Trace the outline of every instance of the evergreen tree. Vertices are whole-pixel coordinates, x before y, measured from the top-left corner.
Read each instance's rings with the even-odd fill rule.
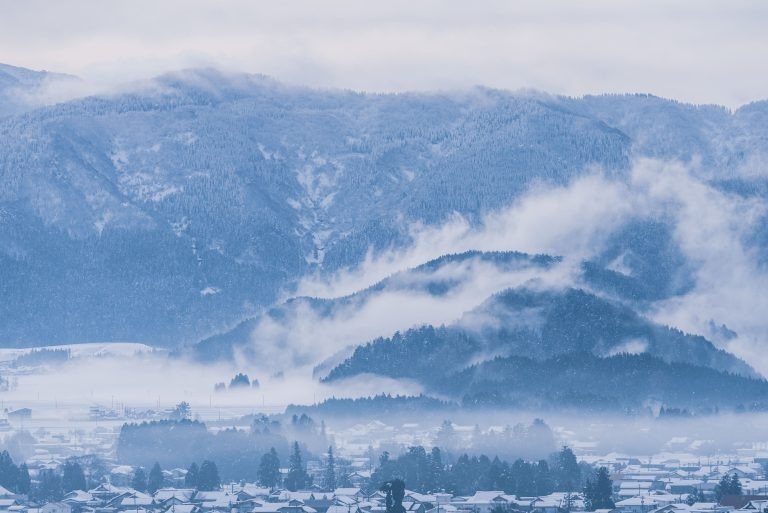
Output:
[[[728,494],[730,489],[730,478],[726,473],[721,479],[714,489],[715,498],[719,503],[723,496]]]
[[[337,487],[336,474],[335,461],[333,453],[333,447],[329,445],[327,457],[327,462],[324,474],[323,482],[323,486],[326,491],[334,491]]]
[[[147,493],[153,494],[159,489],[163,487],[164,481],[162,470],[158,462],[156,462],[151,469],[147,481]]]
[[[186,488],[198,488],[199,480],[199,468],[196,462],[193,462],[188,469],[186,474],[184,483]]]
[[[191,418],[191,408],[189,403],[185,401],[182,401],[175,406],[174,410],[171,415],[171,418],[178,420],[183,420]]]
[[[18,481],[17,483],[16,492],[20,494],[29,494],[31,486],[31,481],[28,469],[26,463],[22,463],[19,468]]]
[[[554,488],[548,463],[546,460],[541,460],[534,466],[534,485],[537,496],[543,496],[551,494]]]
[[[38,485],[33,489],[31,494],[34,500],[42,502],[51,502],[59,500],[63,496],[62,485],[62,480],[58,473],[50,469],[42,469],[38,475]]]
[[[720,482],[715,486],[715,496],[717,501],[720,502],[723,497],[727,495],[743,495],[743,489],[737,474],[734,473],[733,476],[725,475],[721,478]]]
[[[738,476],[735,472],[731,478],[730,483],[729,494],[733,495],[737,495],[739,496],[743,495],[743,489]]]
[[[436,436],[435,445],[441,447],[450,454],[450,452],[456,447],[456,433],[452,422],[448,420],[444,420]]]
[[[242,373],[239,373],[233,377],[230,382],[229,386],[232,390],[232,388],[237,388],[242,387],[246,388],[250,386],[250,381],[247,375]]]
[[[300,450],[298,442],[294,442],[292,453],[289,460],[289,469],[284,482],[285,487],[290,491],[295,491],[306,488],[309,484],[309,477],[304,469]]]
[[[146,492],[147,488],[147,479],[145,471],[142,467],[138,467],[135,472],[131,484],[132,488],[140,492]]]
[[[572,491],[579,487],[581,482],[581,472],[576,458],[572,450],[568,447],[564,446],[555,458],[555,466],[556,486],[558,491]]]
[[[273,446],[269,451],[262,456],[259,467],[258,474],[259,483],[263,486],[273,489],[279,486],[281,478],[280,469],[280,462],[276,451]]]
[[[6,449],[0,455],[0,485],[10,490],[15,491],[17,488],[19,476],[19,469],[14,463],[10,455]]]
[[[436,491],[442,487],[444,476],[444,465],[442,459],[442,454],[439,447],[433,447],[430,453],[429,463],[430,469],[429,491]]]
[[[216,464],[212,461],[208,460],[204,460],[200,466],[198,478],[198,490],[203,491],[212,491],[220,489],[220,478]]]
[[[65,463],[63,467],[63,474],[61,480],[61,485],[64,493],[76,490],[85,490],[87,487],[84,473],[81,466],[76,462],[68,460]]]
[[[612,482],[610,478],[606,467],[599,467],[595,481],[588,480],[584,490],[585,496],[585,501],[588,511],[593,511],[597,509],[613,509],[615,506],[612,497],[613,493]]]
[[[514,481],[514,493],[520,496],[534,496],[536,491],[534,473],[531,465],[521,459],[517,459],[512,465],[511,470],[511,475]]]

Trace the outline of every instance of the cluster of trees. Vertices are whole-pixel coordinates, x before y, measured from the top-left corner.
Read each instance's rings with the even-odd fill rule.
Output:
[[[135,472],[132,481],[132,487],[138,491],[153,494],[164,485],[164,477],[160,465],[156,462],[151,468],[148,477],[143,467],[138,467]]]
[[[247,374],[242,373],[238,373],[230,380],[229,387],[230,390],[253,388],[259,388],[260,384],[258,380],[254,377],[252,381]],[[214,385],[214,392],[222,392],[227,390],[227,385],[223,382],[219,382]]]
[[[672,408],[665,408],[665,416],[686,416],[688,411],[674,408],[681,405],[690,409],[709,408],[718,405],[733,408],[738,404],[763,398],[768,391],[768,381],[745,377],[749,371],[741,361],[718,350],[704,339],[652,323],[630,309],[585,291],[573,289],[555,292],[508,290],[494,296],[475,312],[498,320],[499,328],[486,330],[479,334],[460,325],[418,327],[358,346],[351,356],[330,371],[324,380],[331,381],[372,373],[398,379],[409,378],[421,382],[429,392],[454,400],[469,408],[508,406],[535,409],[559,406],[597,411],[638,411],[647,397],[657,397]],[[620,350],[619,340],[640,339],[648,341],[648,352],[641,354],[619,354],[609,357],[596,356],[607,348],[594,345],[598,339],[606,343],[608,349]],[[528,312],[542,324],[540,328],[507,322],[506,312]],[[489,347],[512,356],[483,361],[468,368],[463,364],[487,353]],[[594,387],[593,375],[601,375],[603,386]]]
[[[391,413],[437,411],[446,410],[457,405],[425,395],[412,396],[381,394],[369,397],[353,398],[335,398],[327,399],[315,405],[308,406],[300,405],[289,405],[285,411],[290,414],[306,414],[306,412],[338,417],[347,416],[355,416],[373,414],[386,415]]]
[[[234,479],[257,480],[259,465],[263,455],[274,449],[278,459],[288,460],[293,452],[293,440],[299,445],[301,450],[307,454],[324,452],[329,445],[324,426],[305,415],[299,415],[284,424],[264,416],[254,417],[250,430],[232,428],[213,433],[209,432],[204,423],[187,419],[155,421],[138,424],[126,424],[122,427],[117,443],[117,456],[120,462],[147,468],[155,461],[164,468],[186,467],[193,461],[214,461],[218,463],[218,471],[221,479],[226,480]]]
[[[274,448],[263,455],[259,464],[258,481],[263,487],[276,488],[282,485],[290,491],[294,491],[312,486],[313,482],[312,477],[306,471],[298,443],[294,443],[289,460],[289,469],[283,481],[280,471],[280,460]],[[340,465],[333,451],[333,447],[329,446],[326,456],[321,485],[323,491],[332,491],[341,486],[350,486],[344,462]]]
[[[301,450],[298,443],[294,442],[289,460],[289,469],[283,481],[280,471],[280,460],[276,451],[273,447],[266,453],[261,458],[258,469],[258,480],[261,485],[272,488],[276,488],[282,485],[290,491],[294,491],[306,488],[312,484],[312,478],[307,472],[302,459]]]
[[[50,349],[45,348],[33,350],[19,356],[13,361],[12,366],[17,367],[33,366],[62,363],[68,360],[71,356],[71,351],[68,349]]]
[[[0,486],[17,493],[22,494],[27,494],[30,490],[30,476],[26,464],[16,465],[7,450],[0,452]]]
[[[588,511],[593,511],[597,509],[611,509],[616,508],[613,499],[613,485],[606,467],[600,467],[597,472],[594,480],[588,478],[584,488],[585,506]]]
[[[726,495],[743,495],[743,490],[742,485],[737,474],[734,473],[732,476],[724,475],[715,487],[715,496],[718,502]]]
[[[190,488],[194,488],[201,491],[209,491],[216,490],[220,487],[221,481],[219,475],[218,469],[215,463],[208,460],[204,460],[199,467],[194,461],[189,467],[185,476],[185,487]]]
[[[7,451],[3,451],[0,455],[0,486],[19,494],[28,494],[31,499],[42,502],[59,500],[65,494],[74,490],[87,490],[89,486],[89,481],[81,463],[88,465],[90,470],[91,459],[70,458],[58,469],[43,469],[39,472],[37,482],[33,485],[26,464],[16,465]]]
[[[510,463],[497,457],[461,455],[452,465],[445,465],[441,448],[435,447],[428,452],[421,446],[415,446],[399,456],[393,459],[387,451],[381,455],[378,467],[372,475],[371,484],[390,481],[396,478],[404,479],[410,489],[424,493],[437,490],[443,490],[461,495],[470,494],[477,490],[503,490],[507,493],[525,496],[546,495],[556,490],[573,491],[581,490],[584,484],[582,480],[590,477],[585,475],[570,448],[564,447],[547,460],[529,461],[518,459]]]

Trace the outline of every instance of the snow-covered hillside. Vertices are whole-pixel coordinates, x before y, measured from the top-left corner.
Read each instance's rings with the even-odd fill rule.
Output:
[[[748,201],[764,201],[768,190],[761,171],[768,145],[765,138],[767,104],[753,104],[734,112],[715,107],[697,107],[641,95],[568,99],[533,93],[517,94],[479,88],[460,93],[373,95],[290,87],[261,76],[235,75],[204,69],[169,74],[117,94],[87,97],[0,118],[0,296],[0,340],[5,346],[111,340],[132,340],[153,345],[188,343],[224,331],[278,299],[308,276],[326,276],[363,263],[368,255],[411,247],[419,232],[452,223],[458,213],[469,228],[488,222],[487,216],[527,197],[528,191],[567,185],[600,169],[617,183],[629,182],[635,158],[679,159],[690,164],[695,182]],[[647,298],[666,298],[692,288],[691,262],[681,249],[672,220],[637,210],[609,230],[613,237],[594,255],[601,265],[642,274]],[[756,218],[747,244],[762,256],[768,238],[765,218]],[[657,267],[669,278],[652,279]]]

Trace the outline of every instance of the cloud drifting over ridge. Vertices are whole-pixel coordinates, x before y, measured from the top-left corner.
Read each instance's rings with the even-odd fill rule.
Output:
[[[562,0],[551,2],[485,0],[469,4],[455,0],[372,2],[291,0],[275,4],[237,0],[224,4],[210,0],[108,2],[32,0],[0,3],[0,59],[13,64],[116,80],[135,79],[181,67],[214,66],[268,74],[292,83],[376,91],[390,91],[461,88],[477,84],[509,89],[532,88],[573,95],[604,92],[647,92],[691,102],[713,102],[734,106],[763,97],[768,87],[768,73],[759,58],[768,52],[768,37],[764,30],[768,5],[744,0],[726,3],[716,2],[655,1],[638,3],[597,0],[575,3]]]
[[[441,227],[413,226],[411,233],[413,244],[406,249],[395,249],[376,255],[370,254],[358,268],[340,272],[327,279],[309,278],[298,287],[301,294],[329,298],[342,296],[367,287],[392,274],[446,254],[475,249],[487,251],[520,251],[564,256],[566,261],[544,281],[547,287],[578,285],[574,267],[582,260],[593,258],[602,251],[608,238],[630,220],[649,219],[670,223],[673,237],[695,274],[696,286],[685,295],[653,304],[647,314],[656,321],[716,339],[711,332],[711,323],[724,324],[738,333],[740,337],[722,344],[768,376],[768,358],[759,356],[768,332],[768,321],[760,314],[768,309],[768,273],[758,264],[757,249],[746,245],[747,235],[768,211],[768,206],[762,200],[739,197],[720,192],[696,177],[696,170],[682,164],[645,159],[636,162],[627,180],[611,180],[597,172],[576,180],[566,187],[542,188],[530,192],[508,208],[487,215],[480,225],[474,227],[458,215]],[[363,342],[379,335],[385,336],[414,324],[450,322],[461,309],[468,310],[494,292],[513,285],[514,281],[492,266],[458,269],[456,276],[465,281],[461,299],[447,309],[441,299],[398,292],[399,296],[379,297],[381,304],[356,306],[345,311],[343,318],[320,320],[316,318],[299,316],[287,325],[281,325],[281,340],[300,340],[326,322],[320,331],[327,334],[329,353],[347,344]],[[269,344],[270,337],[257,332],[254,339],[260,344]],[[534,283],[534,276],[518,277],[517,284]],[[315,349],[315,356],[325,347],[322,341]],[[429,317],[428,312],[442,312],[443,316]],[[339,338],[340,325],[348,330]],[[421,317],[414,314],[422,311],[428,313]]]

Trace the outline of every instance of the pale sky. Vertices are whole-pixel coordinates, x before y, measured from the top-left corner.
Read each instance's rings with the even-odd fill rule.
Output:
[[[768,2],[761,0],[663,0],[625,1],[615,0],[521,1],[469,0],[461,2],[450,0],[283,0],[268,2],[240,0],[0,0],[0,62],[31,68],[71,73],[93,81],[114,82],[143,78],[174,69],[202,66],[266,74],[288,83],[372,91],[454,89],[480,85],[514,90],[529,88],[570,95],[609,92],[646,92],[695,103],[719,103],[733,107],[768,96]]]

